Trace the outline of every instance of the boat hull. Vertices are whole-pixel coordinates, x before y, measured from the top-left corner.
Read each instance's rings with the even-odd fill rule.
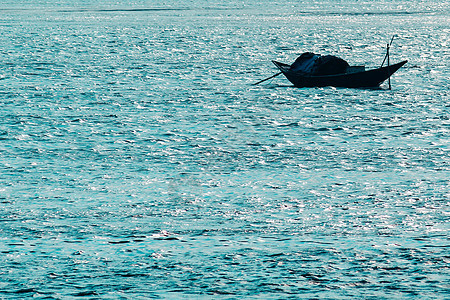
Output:
[[[377,87],[386,80],[408,61],[403,61],[396,64],[376,69],[361,72],[319,76],[307,76],[303,73],[295,72],[290,70],[290,65],[274,61],[273,62],[294,86],[299,87],[321,87],[328,86],[354,88]]]

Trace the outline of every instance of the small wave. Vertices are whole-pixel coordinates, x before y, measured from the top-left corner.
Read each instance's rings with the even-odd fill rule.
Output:
[[[91,296],[95,296],[100,295],[95,291],[83,291],[85,292],[81,292],[72,294],[73,296],[80,297]]]
[[[170,11],[183,11],[190,10],[190,8],[110,8],[108,9],[73,9],[59,10],[59,12],[151,12]]]
[[[66,8],[62,9],[48,8],[47,11],[50,11],[66,13],[72,13],[95,12],[151,12],[174,11],[184,11],[191,10],[191,8],[183,7],[177,8],[105,8],[101,9],[91,8]],[[0,12],[19,12],[36,11],[37,9],[41,10],[44,8],[40,7],[7,7],[5,8],[0,8]]]
[[[315,16],[394,16],[415,15],[426,15],[435,14],[438,12],[430,10],[424,11],[304,11],[295,13],[296,15]]]
[[[122,8],[118,7],[116,8],[70,8],[58,9],[50,8],[47,10],[52,11],[66,13],[72,13],[95,12],[161,12],[168,11],[166,12],[175,11],[179,11],[202,10],[209,11],[220,10],[227,10],[242,9],[238,7],[204,7],[200,8],[196,7],[195,8],[183,7],[164,7],[142,8]],[[16,12],[25,11],[36,11],[37,8],[33,7],[11,7],[9,8],[0,8],[0,11],[18,11]]]
[[[14,292],[14,293],[18,294],[33,293],[38,292],[33,288],[24,288],[26,289],[21,289]]]

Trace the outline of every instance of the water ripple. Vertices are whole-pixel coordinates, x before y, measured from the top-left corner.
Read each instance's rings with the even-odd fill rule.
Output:
[[[187,3],[168,1],[166,7],[144,7],[125,2],[120,7],[102,1],[65,3],[7,2],[1,10],[4,33],[0,38],[0,95],[2,103],[0,126],[0,204],[1,296],[9,299],[94,297],[101,298],[299,298],[445,298],[448,291],[448,250],[449,162],[448,47],[447,5],[427,1],[360,3],[349,1],[314,3],[231,2],[226,4],[200,0]],[[396,32],[391,59],[411,61],[392,78],[393,90],[381,89],[294,88],[281,76],[258,86],[250,85],[277,72],[270,62],[271,58],[291,63],[301,52],[311,51],[342,56],[353,64],[376,67],[382,62],[385,44]]]

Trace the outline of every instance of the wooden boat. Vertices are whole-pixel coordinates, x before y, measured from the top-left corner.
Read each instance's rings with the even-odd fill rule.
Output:
[[[348,67],[345,73],[330,75],[309,75],[303,72],[296,72],[292,70],[290,65],[275,61],[272,61],[278,68],[295,87],[321,87],[328,86],[352,88],[377,87],[386,80],[407,62],[406,60],[395,64],[366,71],[364,67]]]

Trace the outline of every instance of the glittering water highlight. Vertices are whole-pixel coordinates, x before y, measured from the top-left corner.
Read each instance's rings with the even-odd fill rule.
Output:
[[[259,298],[268,299],[411,298],[444,299],[448,293],[449,141],[449,5],[426,1],[399,2],[319,1],[311,3],[255,1],[245,2],[167,1],[164,5],[146,1],[113,3],[79,0],[47,3],[40,1],[8,1],[0,10],[0,95],[1,99],[0,140],[0,275],[0,299],[20,299],[34,297],[47,299],[90,298],[132,299],[163,298]],[[376,68],[382,63],[386,43],[396,34],[391,51],[391,62],[410,61],[392,77],[393,91],[383,88],[373,90],[324,88],[296,89],[280,76],[258,86],[250,85],[277,72],[270,59],[291,63],[304,51],[338,55],[353,64]]]

